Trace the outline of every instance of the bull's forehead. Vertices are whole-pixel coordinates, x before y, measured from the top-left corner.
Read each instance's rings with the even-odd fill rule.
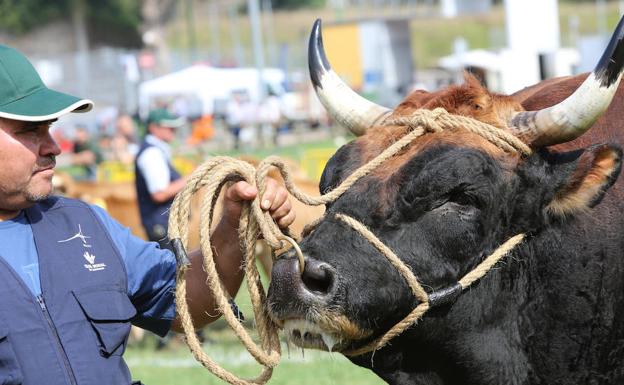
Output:
[[[416,139],[411,147],[387,161],[354,185],[333,205],[333,209],[350,214],[365,221],[383,221],[397,210],[398,198],[400,194],[417,194],[432,200],[439,198],[435,195],[447,193],[458,185],[467,186],[488,196],[494,194],[492,190],[508,179],[511,170],[515,168],[519,159],[518,154],[509,154],[476,134],[461,131],[428,134]],[[385,127],[362,137],[352,144],[349,152],[340,154],[342,159],[335,159],[333,167],[343,167],[339,179],[343,180],[357,168],[371,160],[400,137],[405,129],[397,127]],[[414,186],[414,191],[407,191],[405,186]],[[332,183],[334,188],[339,180],[334,179]],[[363,197],[377,197],[374,199],[367,199]]]
[[[404,151],[387,160],[370,174],[377,178],[386,179],[395,173],[411,160],[430,149],[443,146],[460,150],[471,149],[485,154],[500,164],[504,169],[516,167],[520,155],[508,153],[480,135],[461,129],[436,133],[428,133],[418,138]],[[356,144],[357,151],[360,155],[361,165],[366,164],[407,133],[407,128],[396,126],[388,126],[386,127],[377,127],[359,139]]]

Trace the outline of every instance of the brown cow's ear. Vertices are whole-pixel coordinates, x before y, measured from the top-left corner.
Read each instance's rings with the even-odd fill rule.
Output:
[[[622,150],[617,146],[602,144],[586,149],[576,163],[575,167],[567,178],[563,185],[557,192],[554,198],[547,206],[547,210],[555,215],[565,216],[594,207],[601,201],[607,191],[617,179],[621,169]]]

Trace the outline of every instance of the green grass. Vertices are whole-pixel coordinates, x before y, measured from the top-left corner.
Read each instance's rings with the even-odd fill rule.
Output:
[[[373,372],[350,363],[342,354],[308,350],[304,351],[294,346],[287,346],[283,341],[281,362],[274,371],[269,385],[306,385],[345,384],[371,385],[384,383]],[[140,380],[147,385],[191,385],[204,384],[208,385],[224,383],[197,362],[179,336],[164,350],[155,351],[155,337],[150,337],[139,346],[131,346],[126,350],[125,357],[135,380]],[[205,335],[211,342],[204,344],[204,351],[220,365],[240,377],[248,378],[256,377],[263,368],[255,362],[224,321],[220,319],[204,329]],[[246,288],[244,284],[235,300],[246,317],[245,325],[250,330],[253,313]],[[266,276],[262,282],[267,282]]]
[[[354,384],[363,385],[384,384],[381,380],[370,371],[353,365],[343,355],[309,350],[303,354],[292,346],[289,353],[284,344],[281,362],[275,370],[269,384],[274,385],[313,385],[336,384]],[[196,362],[187,347],[176,342],[175,346],[157,352],[150,348],[128,347],[125,356],[135,380],[140,380],[147,385],[172,385],[222,384],[225,383]],[[207,335],[212,339],[211,343],[203,345],[207,354],[225,368],[242,377],[249,378],[257,376],[262,369],[238,342],[229,330],[212,332],[207,327]]]
[[[208,385],[224,383],[197,362],[179,336],[165,349],[159,351],[155,349],[156,337],[150,335],[139,345],[129,346],[124,356],[135,380],[140,380],[147,385]],[[281,362],[275,369],[268,385],[322,385],[331,384],[340,385],[344,384],[373,385],[385,383],[371,371],[354,365],[339,353],[330,353],[312,350],[303,351],[292,344],[289,348],[283,341]],[[204,329],[205,336],[211,341],[204,344],[204,351],[215,361],[238,376],[247,378],[256,377],[261,371],[262,367],[255,362],[222,318]],[[253,312],[246,286],[244,283],[236,298],[236,303],[246,316],[245,327],[251,332]],[[266,289],[268,279],[260,269],[263,283]]]
[[[222,153],[225,155],[236,157],[244,155],[253,157],[259,159],[263,159],[271,155],[276,155],[283,158],[291,159],[297,161],[301,161],[306,151],[317,149],[332,148],[337,149],[338,147],[333,139],[319,141],[298,143],[293,145],[262,149],[237,151],[233,150]]]

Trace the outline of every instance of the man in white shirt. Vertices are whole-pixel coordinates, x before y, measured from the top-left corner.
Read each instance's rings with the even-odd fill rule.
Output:
[[[175,130],[185,124],[184,119],[175,116],[163,108],[151,111],[148,118],[148,133],[141,145],[135,161],[137,195],[142,222],[149,240],[158,242],[162,248],[169,247],[167,238],[168,210],[175,196],[184,186],[186,181],[174,167],[171,162],[171,151],[169,143],[175,138]]]

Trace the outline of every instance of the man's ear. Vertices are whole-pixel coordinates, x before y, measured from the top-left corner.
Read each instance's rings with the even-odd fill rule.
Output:
[[[578,158],[556,193],[552,201],[548,204],[547,209],[551,214],[562,216],[570,215],[593,207],[601,201],[607,191],[616,181],[621,169],[622,150],[619,146],[608,144],[599,144],[586,149]]]

